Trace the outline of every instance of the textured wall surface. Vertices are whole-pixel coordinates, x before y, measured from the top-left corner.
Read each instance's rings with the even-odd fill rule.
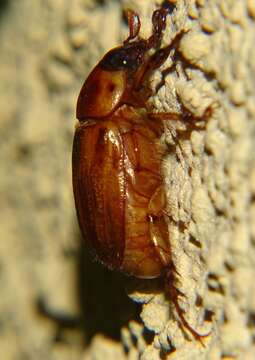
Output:
[[[121,16],[121,10],[128,6],[140,13],[142,23],[141,36],[148,37],[151,33],[151,13],[161,1],[135,0],[114,1],[78,0],[8,0],[1,2],[0,15],[0,115],[0,210],[0,272],[1,286],[0,309],[0,353],[2,359],[84,359],[88,360],[125,359],[155,360],[160,359],[243,359],[254,359],[255,315],[255,144],[255,4],[253,0],[176,0],[176,6],[169,16],[162,46],[168,44],[178,32],[185,30],[179,49],[179,59],[175,70],[166,77],[165,84],[151,100],[155,107],[155,111],[180,112],[183,105],[195,116],[202,119],[200,129],[194,131],[187,137],[180,136],[185,125],[180,122],[166,122],[165,141],[169,146],[163,168],[168,198],[169,227],[174,261],[179,274],[175,285],[186,295],[179,301],[190,325],[200,333],[211,333],[203,342],[203,346],[179,326],[178,317],[172,303],[165,293],[163,281],[139,281],[111,273],[92,262],[82,246],[74,210],[71,183],[71,157],[72,139],[75,120],[75,102],[83,80],[104,52],[122,40],[127,31]],[[38,299],[43,299],[50,310],[69,315],[81,314],[82,318],[78,329],[65,329],[41,312],[38,303]],[[151,82],[154,88],[161,78],[160,71],[156,71]],[[212,109],[210,116],[202,116],[209,105]],[[172,65],[171,55],[161,70]]]

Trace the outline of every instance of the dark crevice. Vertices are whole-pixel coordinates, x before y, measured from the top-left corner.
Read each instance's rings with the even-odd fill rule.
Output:
[[[216,207],[215,208],[215,212],[217,217],[224,217],[226,213],[226,210],[224,209],[220,209]]]
[[[216,274],[212,273],[209,273],[208,276],[207,281],[208,289],[213,292],[216,292],[222,295],[225,295],[225,291],[224,288],[220,282],[219,278]]]
[[[202,307],[203,305],[203,300],[201,296],[199,295],[198,294],[196,298],[195,305],[198,307]]]
[[[146,328],[144,328],[143,333],[143,337],[146,343],[149,345],[151,344],[153,340],[155,335],[154,332]]]
[[[254,328],[255,326],[255,312],[249,312],[247,316],[247,326],[250,328]]]
[[[199,254],[199,259],[202,264],[206,264],[206,262],[205,257],[201,254]]]
[[[207,322],[212,322],[213,316],[214,316],[214,312],[210,310],[206,309],[205,308],[204,315],[204,321]]]
[[[176,4],[173,2],[169,2],[169,0],[164,0],[161,5],[161,7],[167,10],[168,10],[168,14],[171,14],[174,10],[176,8]]]
[[[226,324],[229,322],[228,318],[225,311],[224,310],[222,316],[223,319],[223,323]]]
[[[234,270],[235,270],[233,266],[226,261],[224,264],[227,271],[230,272],[234,272]]]
[[[168,356],[168,351],[166,351],[163,349],[161,349],[159,355],[161,360],[166,360]]]
[[[193,244],[195,246],[201,249],[202,248],[202,244],[196,239],[191,235],[190,234],[189,241],[189,242]]]

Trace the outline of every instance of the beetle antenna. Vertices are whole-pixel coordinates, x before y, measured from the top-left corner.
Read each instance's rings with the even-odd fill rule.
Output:
[[[152,48],[156,48],[160,46],[160,43],[162,39],[163,33],[166,27],[166,20],[167,10],[163,8],[162,8],[155,11],[154,12],[152,16],[153,32],[152,34],[147,41],[147,43],[148,49]]]
[[[136,38],[138,35],[140,30],[141,24],[139,16],[137,13],[130,9],[126,9],[124,12],[124,16],[125,16],[128,22],[129,30],[129,35],[125,41],[123,43],[124,45],[128,43],[132,40]]]

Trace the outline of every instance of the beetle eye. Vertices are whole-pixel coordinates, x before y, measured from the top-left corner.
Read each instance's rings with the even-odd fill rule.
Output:
[[[121,70],[136,70],[140,63],[140,58],[139,54],[135,51],[129,51],[132,49],[128,48],[122,47],[120,48],[114,49],[108,52],[104,57],[101,62],[101,66],[106,70],[114,71]]]

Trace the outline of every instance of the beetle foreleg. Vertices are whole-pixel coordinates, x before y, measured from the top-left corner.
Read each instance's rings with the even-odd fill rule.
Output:
[[[206,123],[212,116],[215,106],[216,103],[212,103],[206,108],[201,116],[197,116],[195,115],[187,108],[182,104],[181,105],[181,112],[161,112],[155,113],[151,112],[147,114],[150,119],[164,121],[180,121],[185,122],[186,128],[187,129],[181,130],[180,129],[180,133],[190,134],[191,131],[196,130],[200,130],[204,128]]]

